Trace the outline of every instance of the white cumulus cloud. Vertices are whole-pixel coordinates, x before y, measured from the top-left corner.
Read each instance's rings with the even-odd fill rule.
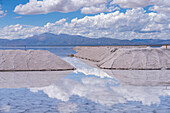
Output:
[[[114,0],[110,3],[113,4],[117,4],[121,7],[124,8],[133,8],[144,7],[148,5],[150,5],[152,0],[141,0],[143,1],[139,0]]]
[[[109,8],[105,5],[107,4],[101,4],[99,5],[87,7],[83,7],[81,10],[81,13],[86,14],[95,14],[103,12],[113,12],[111,11],[119,10],[118,7],[116,7],[110,6]]]
[[[93,14],[97,10],[99,10],[99,8],[100,7],[95,7],[95,6],[99,5],[100,6],[101,4],[106,5],[108,0],[45,0],[39,1],[35,0],[31,0],[26,4],[21,4],[17,6],[16,5],[14,12],[18,13],[19,14],[25,15],[40,14],[46,14],[52,12],[62,12],[64,13],[76,11],[82,8],[83,7],[87,8],[91,8],[94,7],[91,11],[90,12],[91,14],[92,10],[94,10]],[[99,11],[97,11],[97,14],[99,12]],[[84,12],[84,9],[83,10],[82,12]],[[103,11],[104,10],[100,10],[101,11]],[[85,12],[86,14],[87,12],[87,11]]]
[[[119,11],[113,12],[105,14],[103,13],[93,16],[86,16],[80,19],[76,18],[72,19],[71,22],[67,22],[66,19],[62,19],[53,23],[48,23],[42,27],[38,26],[19,25],[13,25],[7,26],[3,28],[0,28],[0,38],[13,39],[22,38],[26,38],[34,35],[38,35],[42,33],[48,32],[52,33],[57,34],[63,33],[73,35],[80,35],[88,37],[96,38],[101,37],[106,37],[122,39],[146,39],[150,38],[155,39],[169,39],[170,25],[170,18],[167,14],[159,13],[145,13],[145,10],[142,8],[134,8],[136,9],[129,10],[128,9],[126,13],[122,13]]]
[[[170,11],[170,4],[169,0],[45,0],[39,1],[35,0],[31,0],[26,4],[20,4],[16,6],[14,12],[24,15],[41,14],[46,14],[52,12],[62,12],[64,13],[76,11],[80,9],[82,13],[89,14],[94,14],[104,12],[109,12],[114,11],[114,9],[116,5],[118,5],[122,8],[142,8],[150,5],[151,6],[150,10],[159,12],[160,13],[169,13]],[[114,8],[112,8],[113,6]]]
[[[150,8],[150,10],[155,11],[157,11],[159,13],[170,13],[170,4],[169,0],[111,0],[113,1],[109,4],[116,4],[123,8],[134,8],[145,7],[151,5],[152,5],[154,6]]]
[[[150,8],[148,8],[152,11],[156,11],[160,13],[168,13],[169,15],[170,11],[170,7],[164,6],[154,6]]]
[[[137,9],[128,10],[126,13],[121,13],[118,11],[112,13],[104,14],[102,13],[98,15],[92,16],[87,16],[81,19],[76,19],[78,18],[73,19],[70,24],[65,24],[64,27],[64,31],[62,28],[62,32],[67,33],[75,34],[92,37],[104,37],[119,38],[124,39],[143,38],[163,38],[168,39],[169,37],[169,31],[170,17],[164,14],[152,13],[145,13],[145,12],[141,7]]]

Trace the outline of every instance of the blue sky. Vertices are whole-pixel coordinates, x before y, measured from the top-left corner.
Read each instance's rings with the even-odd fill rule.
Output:
[[[67,21],[70,22],[73,18],[77,17],[78,18],[82,18],[86,16],[93,16],[96,14],[85,14],[81,13],[80,8],[79,10],[67,13],[57,12],[51,12],[47,14],[30,15],[21,15],[14,12],[15,7],[20,4],[25,4],[29,2],[29,0],[1,0],[1,4],[3,9],[8,11],[7,15],[3,18],[1,18],[0,17],[1,21],[0,27],[3,27],[7,25],[11,25],[20,24],[27,25],[42,26],[46,24],[47,22],[51,22],[53,23],[57,20],[59,20],[63,18],[67,18]],[[121,8],[120,12],[126,12],[126,8]],[[108,12],[103,12],[106,13]]]
[[[87,15],[88,14],[81,14],[81,12],[79,10],[74,12],[67,13],[53,12],[52,12],[48,14],[32,15],[21,15],[14,12],[13,12],[16,6],[20,4],[25,4],[30,1],[28,0],[3,0],[1,1],[2,7],[3,9],[8,11],[7,15],[5,17],[1,18],[0,19],[1,22],[0,27],[3,27],[7,25],[11,25],[11,24],[13,25],[18,24],[29,25],[42,26],[48,22],[56,22],[54,21],[59,20],[63,18],[68,18],[70,21],[71,19],[76,17],[81,18]],[[21,18],[15,19],[15,17],[19,17],[22,16]]]
[[[122,39],[146,39],[150,38],[155,39],[169,39],[170,23],[170,15],[169,17],[170,9],[170,3],[166,0],[144,0],[139,2],[138,0],[37,0],[0,0],[0,38],[9,39],[27,38],[34,35],[38,35],[45,32],[50,32],[56,34],[64,33],[72,35],[80,35],[94,38],[105,37],[115,38]]]

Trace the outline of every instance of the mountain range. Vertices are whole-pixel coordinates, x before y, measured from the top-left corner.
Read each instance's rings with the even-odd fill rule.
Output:
[[[81,46],[85,45],[89,46],[98,45],[159,45],[170,44],[170,39],[166,40],[154,39],[138,39],[128,40],[124,40],[109,38],[103,38],[105,37],[99,38],[90,38],[77,35],[73,35],[61,34],[58,35],[50,33],[42,33],[44,34],[37,35],[24,39],[16,39],[12,40],[4,39],[0,39],[0,46],[25,46],[23,45],[32,46],[79,46],[77,45]]]

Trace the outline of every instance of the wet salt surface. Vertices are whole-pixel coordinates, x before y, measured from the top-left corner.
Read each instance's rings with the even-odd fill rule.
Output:
[[[5,112],[14,113],[54,113],[58,112],[63,113],[170,113],[170,78],[170,71],[165,70],[159,71],[118,71],[102,70],[88,66],[79,60],[75,58],[70,58],[61,56],[62,58],[70,63],[75,66],[77,70],[70,72],[33,72],[11,73],[0,73],[0,112],[5,113]]]

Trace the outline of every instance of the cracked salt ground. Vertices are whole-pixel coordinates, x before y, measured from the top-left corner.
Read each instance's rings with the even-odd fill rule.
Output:
[[[75,58],[69,58],[66,57],[62,58],[77,68],[77,70],[70,72],[60,72],[56,73],[52,72],[41,73],[39,72],[19,73],[7,74],[1,73],[0,80],[0,112],[5,113],[7,112],[12,113],[170,113],[170,99],[169,74],[170,70],[154,71],[144,71],[146,70],[136,71],[111,71],[102,70],[88,66],[79,60]],[[129,76],[125,75],[128,74]]]

